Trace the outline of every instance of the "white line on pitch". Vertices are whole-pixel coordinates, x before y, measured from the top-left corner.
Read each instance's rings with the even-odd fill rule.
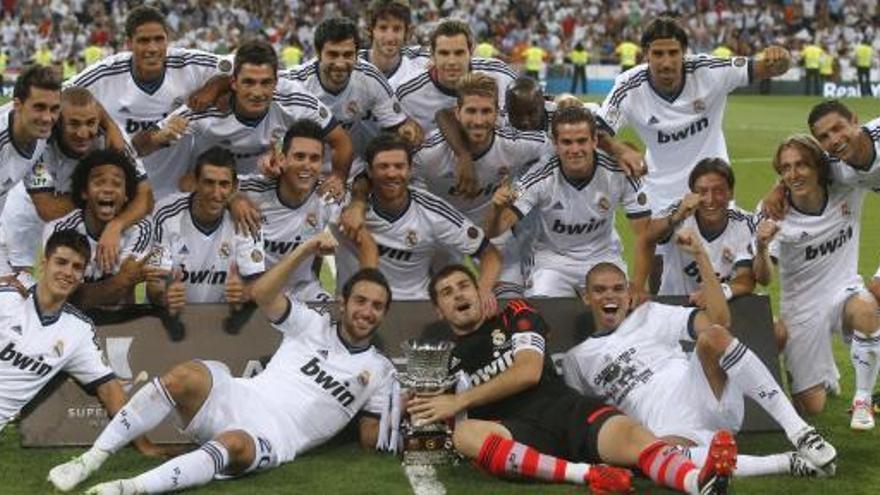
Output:
[[[436,472],[433,466],[406,466],[404,470],[408,479],[414,495],[446,495],[446,489],[437,477]]]

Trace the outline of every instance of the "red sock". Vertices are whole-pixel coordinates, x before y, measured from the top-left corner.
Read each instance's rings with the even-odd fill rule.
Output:
[[[685,485],[685,477],[689,472],[698,470],[691,460],[682,454],[673,446],[661,441],[656,441],[644,449],[639,456],[638,465],[642,472],[649,477],[657,484],[686,492]]]
[[[533,448],[510,439],[506,439],[496,434],[490,434],[485,440],[476,459],[476,464],[494,476],[524,477],[560,483],[567,482],[583,484],[587,483],[587,473],[590,465],[578,463],[570,463],[563,459],[540,453]]]

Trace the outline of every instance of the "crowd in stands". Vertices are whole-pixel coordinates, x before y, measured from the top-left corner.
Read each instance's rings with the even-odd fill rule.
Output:
[[[802,46],[813,42],[840,59],[853,58],[856,45],[864,39],[873,44],[875,53],[880,52],[878,3],[874,0],[778,0],[774,1],[648,0],[529,0],[502,2],[467,0],[412,0],[416,41],[423,43],[437,22],[446,16],[468,21],[478,40],[495,46],[499,57],[519,63],[525,50],[534,44],[547,52],[547,62],[561,64],[579,42],[588,51],[590,63],[619,63],[615,50],[623,40],[638,41],[645,20],[662,12],[677,12],[691,34],[691,51],[708,53],[722,45],[739,55],[754,55],[756,48],[776,44],[789,47],[797,58]],[[153,0],[146,2],[164,10],[176,46],[196,48],[221,54],[233,51],[243,37],[261,33],[280,50],[295,45],[290,64],[313,56],[313,28],[323,19],[340,15],[358,18],[364,28],[364,3],[352,0],[329,1],[303,0]],[[142,3],[129,0],[111,0],[88,2],[81,0],[4,0],[0,12],[0,37],[3,47],[0,69],[16,69],[33,60],[46,64],[66,62],[71,73],[99,57],[124,49],[124,17],[132,6]]]

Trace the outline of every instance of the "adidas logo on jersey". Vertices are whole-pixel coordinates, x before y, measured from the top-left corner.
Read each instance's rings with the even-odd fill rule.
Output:
[[[122,106],[121,108],[120,106],[119,113],[122,114],[129,114],[130,112],[129,108],[126,106]]]
[[[805,250],[805,260],[809,261],[832,253],[845,244],[853,237],[853,230],[851,225],[845,230],[840,230],[837,236],[823,243],[816,246],[807,246]]]
[[[704,117],[699,120],[680,130],[669,133],[665,133],[662,131],[658,131],[657,136],[658,143],[663,144],[671,142],[675,142],[682,141],[701,132],[709,127],[709,122],[708,118]]]
[[[185,244],[181,246],[182,247],[178,250],[178,254],[187,254],[189,253],[189,249],[188,248]]]
[[[348,407],[354,400],[354,395],[350,393],[347,382],[337,381],[333,376],[326,372],[320,367],[318,358],[313,358],[300,369],[304,375],[312,378],[324,390],[329,392],[343,406]]]
[[[0,362],[10,362],[12,366],[24,371],[28,371],[42,377],[47,375],[52,371],[53,367],[43,361],[43,356],[36,358],[31,357],[22,353],[15,349],[14,343],[9,343],[0,353]]]
[[[563,210],[565,209],[563,205],[560,201],[557,201],[552,207],[553,210]]]
[[[594,218],[587,223],[575,224],[566,224],[557,219],[555,221],[551,229],[555,233],[572,235],[576,235],[593,232],[605,224],[606,224],[607,220],[603,219],[598,220]]]
[[[19,325],[14,325],[10,327],[11,331],[19,335],[22,335],[22,327]]]
[[[655,125],[659,123],[659,121],[656,116],[652,115],[649,119],[648,121],[648,125]]]

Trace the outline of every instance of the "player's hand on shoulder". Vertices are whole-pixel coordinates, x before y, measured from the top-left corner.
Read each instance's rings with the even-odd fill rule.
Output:
[[[158,130],[154,138],[162,145],[167,145],[175,142],[181,138],[185,134],[189,121],[187,118],[180,115],[175,115],[168,120],[163,127]]]
[[[641,177],[647,174],[648,170],[642,154],[636,150],[632,149],[627,146],[623,146],[622,148],[615,158],[616,158],[618,164],[623,170],[626,175],[630,177],[637,178]]]
[[[21,296],[21,297],[26,298],[28,294],[28,290],[18,277],[16,273],[11,273],[6,275],[0,276],[0,287],[10,287],[15,289]]]
[[[228,207],[234,221],[237,233],[250,236],[256,239],[259,237],[262,222],[260,210],[248,198],[241,194],[236,194],[229,200]]]
[[[333,254],[338,246],[338,242],[334,236],[328,231],[323,231],[311,238],[305,243],[314,254],[322,256]]]
[[[357,199],[352,201],[342,209],[339,218],[339,229],[344,235],[350,238],[354,238],[360,230],[364,228],[367,204],[362,200]]]
[[[345,179],[334,173],[330,173],[321,183],[319,187],[319,195],[326,200],[339,201],[342,199],[345,193]]]
[[[510,182],[506,181],[493,193],[492,202],[493,206],[500,208],[512,205],[516,201],[518,194]]]
[[[473,199],[478,195],[479,191],[475,168],[472,158],[469,154],[465,153],[456,156],[456,189],[464,198]]]
[[[785,188],[781,183],[777,183],[764,197],[761,201],[761,213],[765,216],[778,221],[784,218],[788,211],[788,205],[785,198]]]
[[[269,150],[258,158],[258,164],[257,162],[258,171],[263,175],[270,178],[279,178],[282,172],[285,158],[277,146],[277,141],[273,138],[270,144]]]

